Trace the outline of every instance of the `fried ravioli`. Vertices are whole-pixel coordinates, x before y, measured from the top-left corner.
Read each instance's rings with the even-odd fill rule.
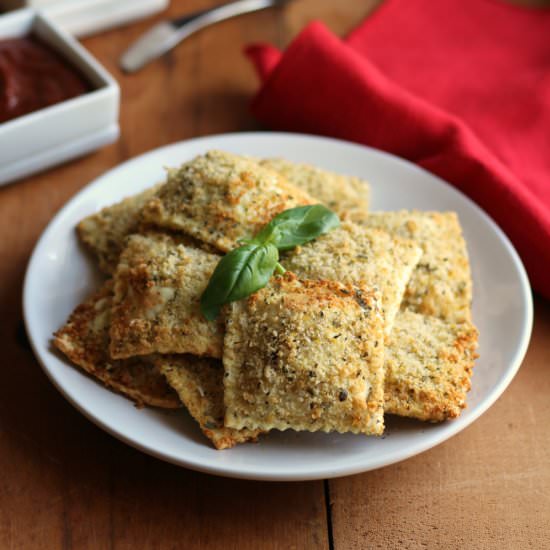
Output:
[[[390,332],[395,316],[399,309],[408,281],[423,251],[412,241],[393,237],[380,230],[364,228],[350,222],[345,222],[339,227],[309,243],[290,252],[281,260],[285,268],[290,270],[300,277],[310,279],[325,279],[354,284],[363,284],[369,287],[376,287],[381,291],[382,305],[386,320],[386,333]]]
[[[470,308],[472,297],[472,282],[466,245],[457,215],[453,212],[442,212],[400,211],[398,212],[375,212],[370,214],[362,221],[362,225],[382,229],[393,235],[414,240],[423,249],[423,254],[408,283],[403,302],[402,308],[428,315],[432,315],[445,320],[458,322],[471,319]]]
[[[156,365],[166,378],[169,384],[178,394],[181,400],[191,415],[199,424],[202,431],[212,442],[216,449],[226,449],[248,441],[255,441],[260,433],[259,430],[236,429],[224,427],[224,419],[223,366],[220,360],[193,357],[189,355],[159,356],[156,361]]]
[[[219,256],[178,243],[177,239],[164,234],[131,235],[114,276],[114,296],[110,334],[110,352],[112,357],[118,358],[155,353],[187,353],[217,357],[222,356],[223,335],[222,322],[207,322],[200,310],[200,297],[205,288],[212,273],[219,260]]]
[[[261,164],[285,176],[290,183],[303,190],[344,218],[353,220],[359,213],[361,217],[368,209],[369,201],[369,188],[368,183],[356,177],[342,175],[321,169],[307,164],[295,163],[279,158],[261,160]]]
[[[278,173],[262,166],[248,158],[217,151],[211,151],[185,164],[179,169],[170,171],[168,181],[146,205],[143,210],[144,219],[154,225],[183,232],[198,240],[225,252],[235,247],[238,239],[252,236],[279,213],[287,209],[317,202],[300,189],[290,184]]]
[[[155,194],[160,186],[156,186],[145,190],[139,194],[127,198],[118,203],[104,208],[97,213],[85,218],[78,224],[77,229],[79,237],[98,259],[100,269],[107,274],[112,274],[116,268],[121,253],[125,245],[127,235],[137,231],[141,222],[141,211],[143,207]]]
[[[230,304],[227,320],[223,360],[225,372],[224,384],[226,413],[225,424],[230,427],[269,430],[273,428],[313,431],[331,431],[376,434],[383,433],[383,371],[384,321],[376,292],[331,281],[302,281],[288,271],[284,276],[273,279],[268,286],[242,301]]]
[[[112,360],[108,355],[110,315],[112,296],[112,282],[108,281],[101,290],[76,308],[66,324],[54,334],[53,344],[75,364],[110,388],[131,398],[139,405],[148,405],[165,408],[179,408],[181,404],[176,392],[169,386],[161,373],[155,368],[151,357],[135,358],[124,360]]]
[[[408,311],[403,311],[398,314],[390,337],[386,344],[385,357],[385,412],[435,422],[457,417],[465,406],[466,394],[470,388],[470,383],[476,352],[478,334],[476,328],[468,321],[458,324]]]

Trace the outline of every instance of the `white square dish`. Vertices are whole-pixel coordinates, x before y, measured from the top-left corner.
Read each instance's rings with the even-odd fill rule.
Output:
[[[67,31],[77,36],[84,36],[146,17],[166,8],[169,4],[169,0],[0,0],[0,8],[12,9],[29,7],[43,10],[49,17]]]
[[[0,185],[10,182],[89,152],[101,146],[116,140],[119,134],[118,119],[120,94],[117,82],[76,40],[54,23],[45,15],[29,9],[19,11],[0,17],[0,40],[21,37],[32,34],[56,51],[82,74],[93,89],[84,94],[13,119],[0,124]]]

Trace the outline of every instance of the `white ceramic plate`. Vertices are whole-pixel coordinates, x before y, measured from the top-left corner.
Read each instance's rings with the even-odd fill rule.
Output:
[[[107,173],[77,194],[54,218],[40,239],[30,261],[24,287],[24,314],[32,346],[46,373],[66,398],[87,417],[113,435],[136,448],[173,463],[214,474],[236,477],[273,480],[300,480],[336,477],[374,469],[405,459],[433,447],[465,428],[491,406],[512,380],[525,354],[532,327],[532,299],[527,277],[515,250],[497,226],[470,200],[438,178],[405,161],[379,151],[332,139],[283,133],[244,133],[200,138],[162,148],[127,162]],[[73,228],[81,218],[163,179],[163,166],[174,166],[210,149],[219,149],[261,157],[276,156],[312,163],[339,172],[357,175],[370,181],[372,188],[372,210],[412,209],[453,210],[459,213],[468,245],[474,280],[474,320],[480,331],[480,357],[477,361],[467,408],[459,419],[436,425],[389,418],[387,433],[383,438],[370,438],[349,434],[274,432],[262,438],[258,444],[248,444],[224,451],[215,451],[186,412],[166,412],[149,409],[138,410],[126,399],[109,391],[73,367],[50,347],[51,333],[62,325],[75,306],[98,287],[100,278],[93,263],[80,247]]]

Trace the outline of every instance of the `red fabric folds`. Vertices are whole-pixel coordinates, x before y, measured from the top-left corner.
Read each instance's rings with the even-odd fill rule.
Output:
[[[283,53],[268,45],[257,45],[246,49],[264,83],[251,106],[256,117],[272,128],[334,136],[386,150],[416,163],[452,183],[484,208],[506,232],[517,248],[528,270],[533,287],[550,298],[550,11],[521,9],[493,0],[386,0],[382,7],[344,41],[337,38],[320,23],[311,23]]]

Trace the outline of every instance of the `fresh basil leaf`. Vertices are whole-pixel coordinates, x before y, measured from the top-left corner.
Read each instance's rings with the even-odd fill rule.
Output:
[[[266,286],[278,263],[279,255],[276,246],[270,243],[264,244],[248,244],[235,249],[230,252],[222,258],[215,269],[205,290],[202,295],[200,304],[203,315],[209,320],[214,320],[218,315],[222,305],[244,298]]]
[[[244,298],[266,286],[275,269],[280,274],[285,272],[284,267],[279,264],[279,251],[284,251],[308,242],[340,225],[339,217],[326,207],[318,204],[289,209],[276,216],[253,238],[242,238],[238,242],[244,244],[230,252],[220,260],[211,277],[207,287],[201,297],[200,305],[203,315],[209,320],[215,320],[224,304]]]
[[[281,251],[285,251],[306,243],[340,225],[340,221],[337,215],[323,205],[318,204],[293,208],[285,211],[274,217],[272,221],[268,224],[254,237],[253,241],[259,244],[266,242],[272,243]]]

